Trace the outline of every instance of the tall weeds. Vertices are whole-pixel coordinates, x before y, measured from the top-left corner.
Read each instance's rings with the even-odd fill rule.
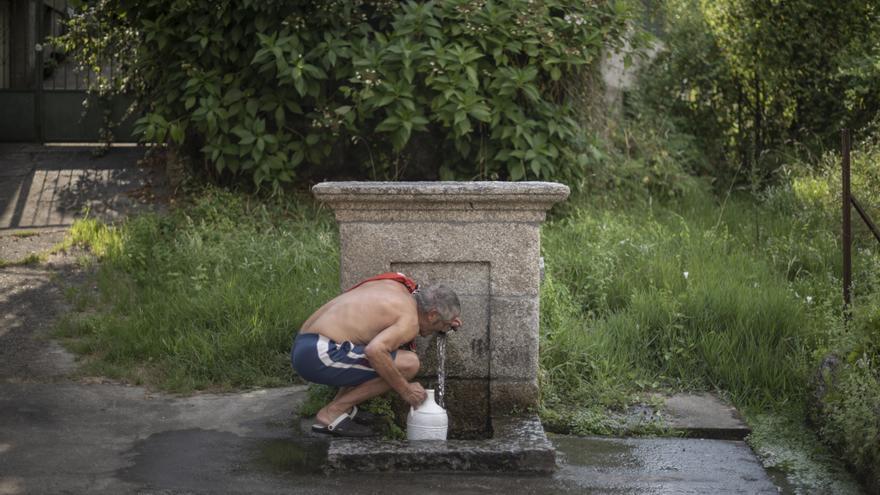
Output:
[[[827,269],[834,265],[834,240],[820,233],[811,232],[785,214],[762,209],[756,218],[751,200],[732,198],[722,211],[711,197],[692,196],[668,208],[644,205],[622,209],[582,205],[573,214],[546,225],[542,241],[548,276],[542,289],[542,365],[546,399],[560,403],[625,407],[634,393],[660,388],[709,389],[723,391],[739,404],[757,406],[788,401],[802,402],[815,352],[824,346],[835,327],[827,312],[817,310],[833,299]]]

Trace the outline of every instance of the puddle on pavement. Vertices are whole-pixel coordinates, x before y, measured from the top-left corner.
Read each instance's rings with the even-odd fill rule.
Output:
[[[278,471],[289,472],[293,474],[311,474],[322,473],[327,457],[329,442],[298,438],[296,439],[278,439],[266,441],[260,445],[258,461],[262,464]]]

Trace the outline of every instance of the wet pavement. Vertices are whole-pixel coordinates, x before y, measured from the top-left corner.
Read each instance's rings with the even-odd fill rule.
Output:
[[[609,493],[632,494],[687,493],[779,493],[747,445],[740,441],[655,438],[635,439],[555,436],[551,438],[558,450],[558,470],[551,476],[505,474],[429,473],[323,474],[328,443],[326,437],[301,433],[294,411],[306,397],[304,386],[219,395],[211,394],[177,398],[151,393],[143,388],[109,384],[88,385],[77,383],[28,384],[0,383],[0,494],[48,493],[152,493],[173,494],[196,493],[381,493],[385,494],[512,493],[554,494],[561,493]]]

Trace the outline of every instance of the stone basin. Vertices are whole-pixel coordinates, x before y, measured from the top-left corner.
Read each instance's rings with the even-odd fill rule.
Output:
[[[333,438],[328,451],[327,469],[334,472],[367,471],[420,471],[431,472],[454,471],[499,472],[509,471],[542,474],[552,473],[556,467],[556,455],[553,445],[547,437],[538,418],[533,416],[523,416],[492,418],[494,433],[493,438],[478,440],[421,441]]]

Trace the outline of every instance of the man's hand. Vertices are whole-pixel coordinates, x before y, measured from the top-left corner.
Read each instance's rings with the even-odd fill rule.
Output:
[[[417,382],[408,383],[407,388],[404,394],[401,397],[413,407],[418,407],[427,399],[427,393],[421,384]]]

